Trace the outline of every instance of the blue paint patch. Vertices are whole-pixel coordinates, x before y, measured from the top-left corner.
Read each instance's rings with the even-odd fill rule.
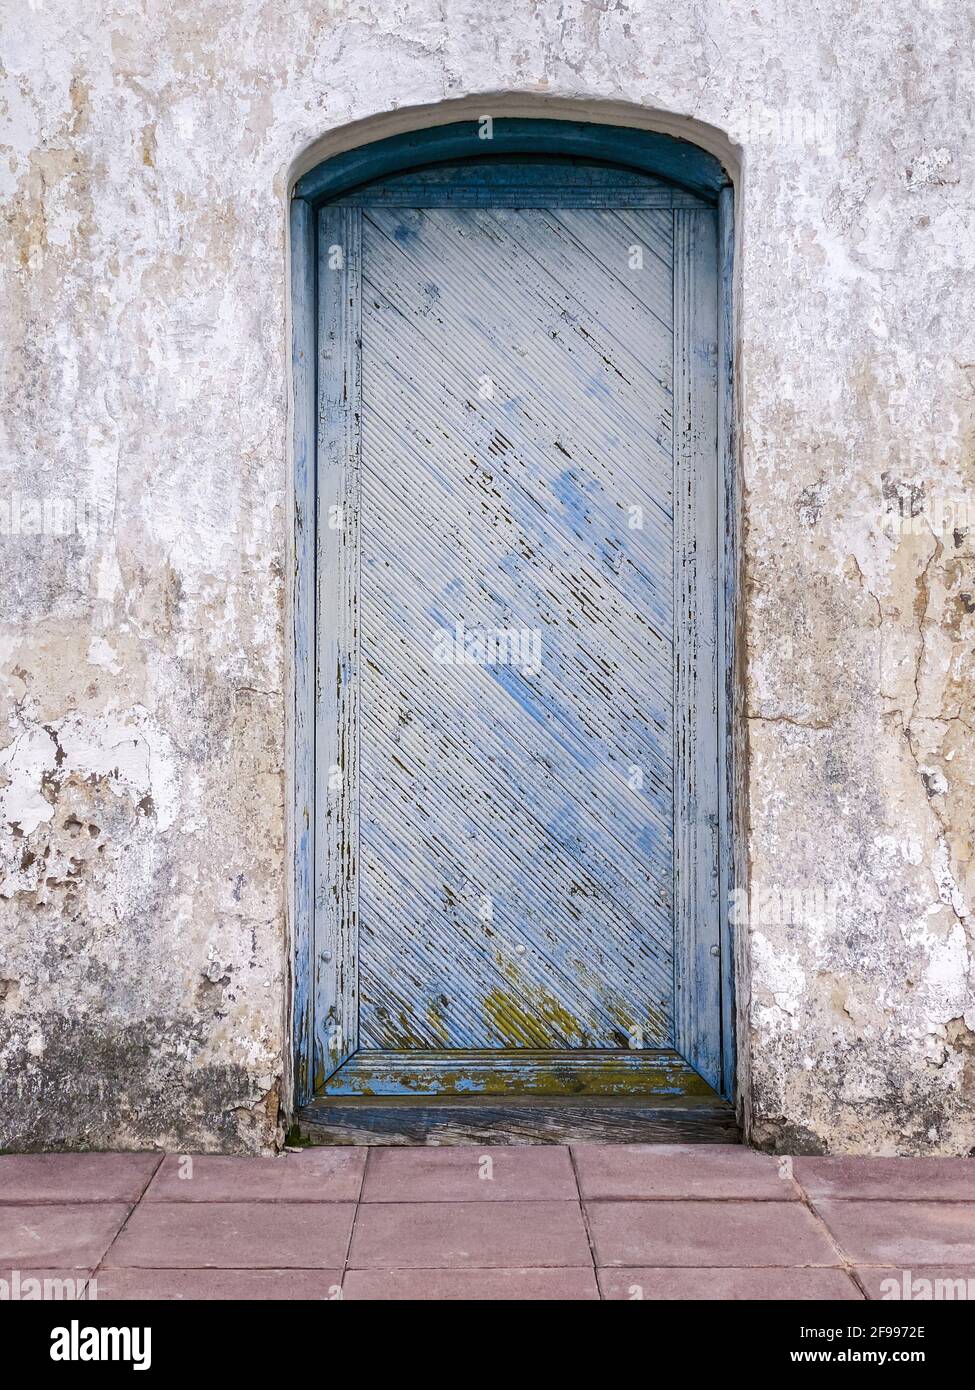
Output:
[[[671,844],[670,837],[662,835],[659,827],[652,823],[647,823],[637,837],[636,842],[637,848],[646,855],[657,855],[664,862],[670,862],[671,854]]]
[[[585,394],[590,398],[611,401],[613,398],[613,394],[606,382],[597,378],[593,378],[587,386]]]
[[[589,512],[588,499],[573,470],[569,469],[559,474],[550,484],[551,491],[562,504],[568,514],[580,528],[585,528],[589,522]]]
[[[601,759],[596,755],[588,756],[582,752],[576,741],[571,741],[562,735],[560,721],[545,709],[543,700],[521,676],[510,668],[495,666],[482,668],[531,719],[545,729],[548,736],[563,749],[576,764],[589,770],[595,770],[602,767]]]

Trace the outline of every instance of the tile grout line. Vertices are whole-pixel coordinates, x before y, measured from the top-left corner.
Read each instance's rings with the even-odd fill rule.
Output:
[[[790,1157],[789,1176],[798,1194],[801,1203],[822,1229],[829,1243],[836,1253],[840,1261],[841,1267],[859,1291],[864,1301],[871,1301],[865,1287],[856,1271],[853,1262],[848,1256],[822,1215],[817,1210],[812,1199],[795,1173],[795,1162]]]
[[[130,1207],[124,1220],[108,1244],[85,1284],[86,1295],[93,1281],[97,1284],[97,1279],[112,1248],[127,1226],[136,1209],[140,1206],[145,1194],[167,1156],[165,1151],[160,1151],[157,1162],[149,1174],[135,1201]]]
[[[462,1275],[467,1272],[497,1272],[503,1270],[514,1270],[530,1274],[536,1271],[550,1271],[559,1272],[570,1269],[591,1272],[590,1267],[562,1263],[520,1264],[446,1265],[442,1263],[408,1265],[385,1262],[376,1265],[358,1266],[343,1272],[352,1273],[379,1273],[400,1272],[408,1274],[426,1272]],[[133,1264],[117,1267],[126,1272],[139,1271],[149,1273],[208,1273],[231,1272],[262,1273],[304,1273],[320,1275],[329,1270],[342,1274],[335,1265],[279,1264],[267,1265],[218,1263],[213,1265],[189,1264],[180,1265],[166,1264]],[[30,1273],[47,1266],[30,1266],[23,1272]],[[615,1266],[610,1268],[628,1268],[631,1266]],[[784,1268],[772,1265],[773,1269]]]
[[[598,1301],[603,1301],[603,1295],[598,1275],[595,1248],[590,1226],[589,1215],[586,1204],[583,1199],[576,1159],[573,1146],[570,1144],[566,1146],[576,1188],[577,1196],[591,1258],[594,1279]]]
[[[249,1273],[304,1273],[317,1276],[326,1269],[335,1269],[335,1265],[118,1265],[117,1269],[143,1269],[150,1273],[160,1272],[213,1273],[223,1269],[241,1269]],[[404,1274],[415,1270],[431,1270],[435,1273],[464,1273],[469,1270],[523,1269],[530,1273],[535,1269],[582,1269],[590,1272],[589,1265],[396,1265],[386,1263],[379,1265],[358,1265],[348,1271],[352,1276],[364,1270],[401,1270]],[[642,1269],[681,1270],[685,1273],[704,1269],[720,1271],[729,1269],[742,1270],[747,1273],[757,1269],[780,1270],[787,1272],[796,1269],[837,1269],[836,1265],[627,1265],[599,1265],[599,1269],[606,1269],[617,1272],[621,1269]],[[863,1265],[863,1269],[893,1269],[893,1265]],[[942,1269],[943,1265],[918,1265],[917,1269]],[[24,1270],[46,1269],[48,1265],[28,1265]],[[959,1265],[960,1269],[975,1269],[975,1265]]]
[[[154,1199],[152,1205],[188,1207],[207,1205],[294,1205],[325,1206],[356,1203],[357,1197],[287,1196],[233,1196],[229,1197],[207,1196],[200,1198],[171,1197]],[[790,1202],[791,1198],[762,1196],[755,1194],[725,1197],[647,1194],[638,1196],[617,1194],[610,1196],[593,1196],[584,1200],[589,1204],[690,1204],[716,1206],[746,1203],[769,1206]],[[11,1199],[0,1198],[0,1211],[12,1208],[37,1208],[79,1205],[94,1207],[125,1204],[127,1200],[116,1197],[86,1200],[77,1198]],[[929,1205],[942,1208],[975,1206],[975,1201],[963,1199],[905,1198],[901,1199],[845,1197],[832,1195],[818,1200],[834,1202],[885,1202],[898,1205]],[[374,1199],[365,1205],[423,1205],[455,1203],[480,1205],[485,1199],[458,1197],[445,1199],[392,1197]],[[493,1203],[516,1201],[528,1204],[576,1200],[571,1198],[521,1197],[490,1199]]]
[[[663,1272],[730,1271],[829,1271],[838,1269],[837,1264],[753,1264],[745,1265],[687,1264],[642,1264],[625,1263],[600,1266],[611,1272],[641,1268],[659,1270]],[[283,1273],[300,1272],[318,1274],[333,1266],[317,1266],[305,1264],[283,1264],[265,1265],[220,1263],[211,1265],[133,1264],[117,1267],[126,1271],[137,1270],[152,1272],[276,1272]],[[505,1269],[516,1269],[525,1271],[579,1269],[589,1272],[589,1267],[569,1264],[499,1265],[466,1265],[446,1266],[442,1263],[434,1264],[402,1265],[385,1262],[379,1265],[356,1267],[347,1272],[379,1271],[464,1273],[469,1270],[490,1272]],[[49,1266],[26,1266],[24,1273],[29,1273]],[[862,1268],[889,1269],[894,1267],[887,1264]],[[942,1265],[920,1266],[916,1269],[940,1269]],[[975,1266],[958,1266],[962,1269],[975,1270]]]
[[[364,1189],[368,1170],[371,1150],[367,1147],[359,1186],[356,1197],[344,1259],[339,1282],[340,1293],[343,1300],[345,1295],[345,1283],[349,1268],[349,1261]]]

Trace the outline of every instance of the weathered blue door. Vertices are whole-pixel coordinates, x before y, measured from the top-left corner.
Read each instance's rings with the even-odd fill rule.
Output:
[[[672,218],[656,210],[376,209],[363,215],[360,637],[360,1039],[377,1049],[624,1048],[667,1045],[673,1020],[673,791]]]
[[[718,1082],[716,443],[717,238],[715,209],[699,196],[637,173],[582,161],[491,160],[393,177],[325,205],[319,213],[320,391],[317,758],[318,990],[326,1093],[689,1090]]]

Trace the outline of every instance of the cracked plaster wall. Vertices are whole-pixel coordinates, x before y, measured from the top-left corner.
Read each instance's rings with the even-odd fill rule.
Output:
[[[975,1146],[975,1010],[972,1003],[973,633],[975,626],[972,489],[975,400],[975,42],[972,4],[937,0],[661,3],[655,0],[476,5],[465,0],[346,3],[75,3],[29,0],[3,7],[0,184],[3,201],[2,378],[0,817],[0,1145],[264,1149],[278,1141],[285,1052],[288,357],[286,241],[288,177],[317,138],[382,113],[475,96],[473,111],[511,109],[497,93],[520,94],[525,112],[573,100],[572,114],[666,111],[716,127],[739,142],[738,356],[748,731],[746,851],[751,909],[738,905],[745,1116],[758,1143],[794,1150],[969,1153]]]

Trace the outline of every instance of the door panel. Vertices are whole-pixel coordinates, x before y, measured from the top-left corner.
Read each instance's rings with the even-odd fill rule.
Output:
[[[673,213],[661,209],[368,208],[362,213],[358,617],[358,825],[359,1047],[378,1050],[603,1049],[674,1045],[674,678]]]
[[[325,161],[296,185],[292,222],[295,516],[294,1013],[296,1092],[356,1115],[359,1096],[713,1096],[732,1076],[727,898],[736,872],[729,839],[734,773],[721,752],[730,719],[731,581],[736,531],[727,441],[718,441],[718,408],[729,434],[731,191],[717,161],[682,140],[618,127],[500,118],[489,132],[463,122],[379,141]]]

